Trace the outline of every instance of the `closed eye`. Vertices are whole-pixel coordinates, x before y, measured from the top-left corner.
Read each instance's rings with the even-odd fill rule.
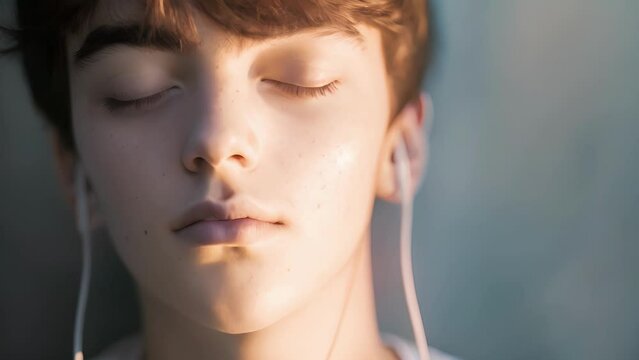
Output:
[[[135,99],[127,100],[123,100],[111,97],[105,99],[104,104],[109,111],[114,112],[129,109],[141,110],[142,109],[151,107],[159,103],[163,100],[172,92],[179,88],[176,86],[167,89],[149,96],[144,97]]]
[[[305,87],[287,83],[275,80],[268,79],[264,79],[261,81],[269,83],[275,86],[286,93],[297,97],[304,98],[324,96],[333,93],[337,90],[337,86],[339,82],[336,80],[329,83],[325,85],[318,87]]]

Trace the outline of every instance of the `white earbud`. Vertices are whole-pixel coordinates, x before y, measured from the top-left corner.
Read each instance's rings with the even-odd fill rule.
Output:
[[[395,158],[397,162],[396,171],[396,178],[399,184],[401,200],[401,220],[400,243],[400,260],[402,279],[406,302],[415,340],[421,360],[425,360],[429,359],[427,343],[415,288],[411,256],[412,218],[413,198],[411,193],[412,187],[410,180],[411,177],[406,145],[403,136],[395,150]]]
[[[88,298],[91,267],[91,233],[89,221],[89,213],[87,197],[86,180],[84,172],[80,163],[77,163],[75,170],[75,181],[74,185],[75,191],[75,199],[76,221],[78,231],[82,241],[82,264],[81,281],[76,310],[73,345],[74,360],[84,360],[82,346],[85,311]]]

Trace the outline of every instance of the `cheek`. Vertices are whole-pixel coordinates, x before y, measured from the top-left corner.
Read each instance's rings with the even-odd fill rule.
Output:
[[[139,241],[133,240],[149,238],[164,221],[163,204],[172,203],[175,192],[166,191],[172,180],[172,172],[168,167],[168,160],[177,158],[171,149],[171,140],[165,135],[173,133],[163,128],[163,123],[159,120],[152,125],[136,120],[119,120],[95,117],[91,118],[85,113],[75,117],[79,120],[73,125],[77,134],[78,150],[82,157],[91,184],[99,202],[100,211],[115,242],[122,255],[127,256],[126,252],[131,252]]]
[[[378,150],[381,145],[381,137],[373,133],[367,138],[357,129],[350,130],[342,126],[342,131],[338,133],[333,131],[320,139],[321,133],[314,132],[319,136],[308,141],[302,156],[294,156],[290,163],[293,175],[287,180],[283,196],[288,197],[292,206],[290,213],[295,215],[295,238],[291,240],[294,248],[290,255],[291,273],[307,278],[306,282],[315,284],[324,282],[338,271],[349,259],[368,227],[374,202],[374,189]],[[313,143],[321,145],[313,148]]]
[[[194,190],[192,184],[179,182],[180,167],[178,141],[175,129],[170,129],[170,122],[159,119],[151,125],[142,121],[118,122],[111,119],[94,119],[76,127],[80,136],[79,149],[91,178],[108,231],[118,254],[136,281],[157,294],[189,294],[187,285],[193,278],[182,268],[191,264],[180,257],[185,255],[175,249],[177,244],[170,235],[169,222],[176,209],[185,206],[185,192]],[[182,299],[176,300],[171,296],[173,303],[188,302]]]

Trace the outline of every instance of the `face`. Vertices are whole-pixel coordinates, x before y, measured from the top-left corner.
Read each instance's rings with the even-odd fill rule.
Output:
[[[77,151],[117,251],[139,286],[190,318],[211,328],[231,333],[249,332],[268,326],[303,305],[347,263],[369,227],[375,195],[375,180],[382,146],[389,119],[389,90],[379,31],[368,26],[357,26],[363,36],[359,41],[339,33],[308,31],[288,36],[243,43],[223,31],[201,13],[195,17],[200,42],[193,49],[180,53],[168,49],[118,45],[103,49],[78,65],[73,58],[90,31],[101,25],[136,21],[138,12],[123,2],[116,12],[99,9],[89,27],[67,38],[72,104],[73,127]],[[197,244],[206,230],[176,231],[189,208],[206,201],[224,205],[230,212],[264,220],[263,226],[247,226],[242,233],[225,234],[243,239],[237,244]]]

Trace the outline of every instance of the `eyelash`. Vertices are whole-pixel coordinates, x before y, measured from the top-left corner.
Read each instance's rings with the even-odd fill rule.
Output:
[[[146,107],[151,106],[163,99],[168,93],[170,91],[178,87],[172,87],[170,88],[149,96],[137,99],[129,100],[121,100],[113,98],[109,98],[105,99],[105,105],[109,111],[113,112],[124,109],[129,108],[140,109]]]
[[[303,98],[325,96],[334,93],[337,89],[338,80],[336,80],[323,86],[317,87],[305,87],[281,82],[276,80],[264,79],[263,81],[272,83],[284,91],[297,97]],[[146,107],[151,106],[164,98],[170,90],[176,89],[173,87],[146,97],[130,100],[121,100],[113,98],[109,98],[105,99],[105,105],[109,111],[114,112],[128,108],[140,109]]]
[[[305,87],[286,83],[275,80],[265,79],[261,81],[263,81],[271,83],[278,87],[282,90],[288,93],[297,97],[303,98],[325,96],[334,93],[337,89],[338,80],[335,80],[330,83],[323,86],[317,87]]]

